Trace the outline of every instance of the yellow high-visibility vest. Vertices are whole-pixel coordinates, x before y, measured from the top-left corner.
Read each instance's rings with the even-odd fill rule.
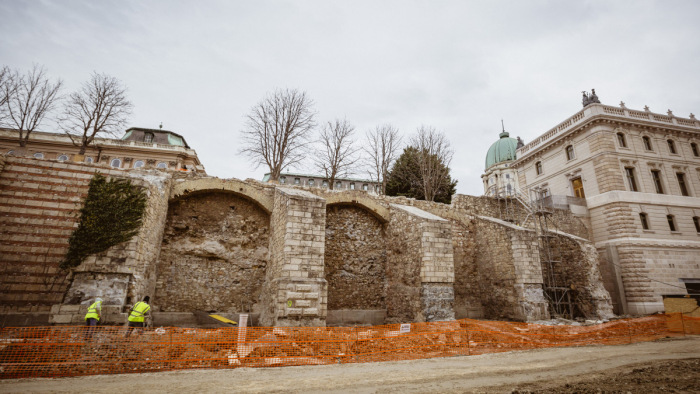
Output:
[[[85,320],[92,318],[96,319],[99,321],[100,317],[98,313],[98,310],[102,311],[101,310],[101,301],[97,301],[95,302],[89,306],[87,313],[85,316]]]
[[[144,317],[146,313],[150,310],[150,306],[145,302],[141,301],[136,303],[133,308],[128,318],[128,321],[135,322],[144,322]]]

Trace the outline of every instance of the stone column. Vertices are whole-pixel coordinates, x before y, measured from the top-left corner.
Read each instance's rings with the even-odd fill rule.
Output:
[[[327,311],[327,283],[324,277],[325,225],[326,203],[324,199],[306,191],[279,187],[275,191],[272,215],[271,214],[270,260],[265,280],[260,321],[262,326],[325,326]]]
[[[413,252],[418,260],[420,276],[420,305],[419,310],[413,310],[412,321],[431,321],[454,320],[454,261],[452,245],[452,229],[449,221],[415,207],[392,204],[392,208],[396,208],[395,214],[392,214],[391,224],[394,228],[392,232],[399,235],[404,239],[395,239],[394,242],[399,241],[403,244],[398,246]],[[412,252],[396,256],[401,260],[410,259]],[[410,261],[403,264],[410,272]],[[411,305],[409,299],[403,301]],[[405,310],[410,308],[399,308]]]

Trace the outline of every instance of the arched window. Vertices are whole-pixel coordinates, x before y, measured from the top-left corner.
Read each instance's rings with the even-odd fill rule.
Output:
[[[34,154],[33,157],[38,159],[42,159],[44,158],[44,154],[39,152],[38,152]]]
[[[168,167],[167,163],[163,162],[159,162],[157,165],[157,168],[165,169],[169,168]]]
[[[14,150],[10,150],[5,154],[8,155],[12,155],[14,154]]]
[[[121,160],[117,158],[113,159],[112,159],[110,163],[110,166],[116,168],[120,168],[121,166]]]
[[[676,153],[675,143],[672,139],[668,139],[667,141],[669,152],[672,154],[676,154],[677,152]]]
[[[342,183],[341,181],[337,181],[335,185],[336,190],[337,189],[341,189],[342,187]]]
[[[328,188],[328,182],[327,180],[323,180],[322,183],[322,187],[324,188]]]
[[[91,164],[92,162],[93,164],[93,158],[91,157],[86,157],[85,159],[85,163]]]
[[[575,157],[574,153],[574,149],[572,145],[568,145],[566,148],[566,154],[567,160],[573,160]]]
[[[145,164],[142,160],[137,160],[134,164],[133,168],[139,168],[144,167],[144,163]]]
[[[536,161],[535,167],[537,175],[541,175],[543,172],[543,168],[542,163],[543,162],[539,161],[537,163]]]
[[[307,183],[309,187],[310,186],[315,186],[315,180],[313,179],[309,179]]]
[[[66,161],[68,160],[68,156],[66,155],[62,155],[58,156],[57,160],[60,161]]]
[[[627,146],[625,134],[621,132],[618,132],[617,135],[618,143],[620,147],[626,148]]]
[[[294,178],[294,183],[295,185],[299,185],[301,182],[300,183],[300,178]]]
[[[642,138],[645,150],[649,151],[653,151],[653,148],[650,137],[646,136],[643,136]]]
[[[154,134],[149,132],[146,132],[144,135],[144,142],[148,143],[152,143],[154,138]]]

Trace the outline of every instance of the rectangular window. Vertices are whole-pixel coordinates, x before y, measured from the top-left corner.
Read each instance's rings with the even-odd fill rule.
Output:
[[[542,162],[541,161],[537,161],[535,167],[536,165],[536,171],[537,175],[541,175],[543,172]]]
[[[696,232],[700,233],[700,217],[695,216],[694,215],[693,220],[696,230]]]
[[[299,185],[300,183],[300,178],[294,178],[294,183],[295,185]]]
[[[636,181],[634,172],[634,168],[630,167],[626,167],[625,169],[626,175],[628,182],[628,184],[630,191],[638,191],[637,184],[636,186]]]
[[[644,146],[647,151],[653,151],[650,138],[648,136],[644,136],[643,139]]]
[[[645,213],[640,213],[639,215],[642,226],[642,227],[644,230],[648,230],[649,228],[647,217],[647,214]]]
[[[622,133],[617,133],[618,142],[620,147],[626,148],[627,147],[625,135]]]
[[[679,185],[681,193],[684,196],[689,196],[688,189],[686,185],[684,174],[685,173],[676,173],[677,178]]]
[[[673,215],[667,215],[667,220],[669,225],[670,231],[674,232],[678,230],[676,230],[675,220]]]
[[[307,184],[309,185],[307,186],[314,186],[315,184],[315,183],[314,179],[309,179]]]
[[[700,157],[700,153],[698,149],[698,147],[696,143],[691,143],[691,148],[692,152],[695,157]]]
[[[350,183],[350,190],[355,190],[355,183],[353,182],[354,183]]]
[[[337,189],[340,189],[342,187],[342,183],[341,181],[337,181],[335,185],[336,190]]]
[[[579,177],[572,180],[572,187],[574,191],[574,195],[577,197],[581,198],[585,198],[585,195],[582,181],[583,180]]]
[[[282,176],[284,177],[280,177],[280,184],[285,184],[286,182],[286,177]]]
[[[656,192],[660,194],[664,194],[663,186],[662,184],[660,171],[658,170],[652,170],[651,172],[656,191]]]
[[[676,154],[675,144],[673,140],[669,139],[670,140],[667,140],[669,151],[672,154]]]

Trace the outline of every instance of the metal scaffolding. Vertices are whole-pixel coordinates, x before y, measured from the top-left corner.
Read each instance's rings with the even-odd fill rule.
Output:
[[[560,242],[557,241],[558,236],[550,230],[553,211],[546,203],[544,196],[537,190],[532,190],[528,196],[516,189],[505,190],[505,188],[491,187],[486,194],[497,199],[500,219],[525,227],[532,223],[538,239],[537,245],[542,269],[544,294],[548,301],[550,316],[574,319],[575,297],[573,289],[567,287],[561,273],[563,258]]]

